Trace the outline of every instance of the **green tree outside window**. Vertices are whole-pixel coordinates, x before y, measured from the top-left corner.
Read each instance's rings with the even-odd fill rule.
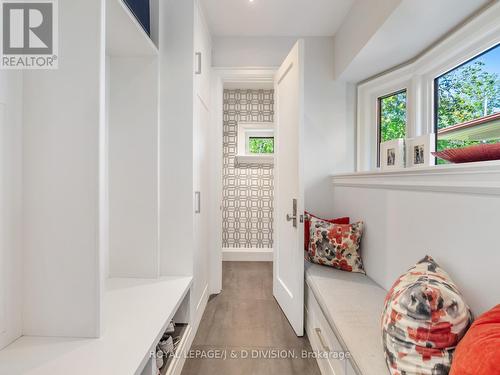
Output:
[[[407,111],[407,91],[403,91],[398,93],[385,97],[379,99],[380,109],[380,141],[383,142],[406,137]]]
[[[438,101],[437,110],[437,128],[438,130],[491,115],[500,112],[500,79],[499,75],[488,71],[486,65],[483,61],[473,61],[470,63],[462,66],[440,77],[436,81],[437,97]],[[439,139],[438,135],[437,150],[439,151],[450,148],[459,148],[484,143],[496,143],[500,141],[500,128],[499,130],[499,138],[479,140],[467,140]]]
[[[274,152],[274,138],[272,137],[250,137],[249,140],[249,149],[250,153],[255,154],[273,154]]]

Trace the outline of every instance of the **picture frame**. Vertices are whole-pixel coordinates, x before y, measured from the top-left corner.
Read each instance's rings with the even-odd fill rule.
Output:
[[[405,138],[398,139],[380,143],[380,166],[382,170],[401,169],[405,168]]]
[[[406,156],[407,164],[406,162],[408,168],[414,168],[427,167],[435,165],[435,158],[432,154],[435,148],[435,134],[429,134],[409,139],[406,140]]]

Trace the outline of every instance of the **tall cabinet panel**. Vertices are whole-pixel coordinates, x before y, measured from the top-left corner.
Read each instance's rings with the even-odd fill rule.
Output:
[[[195,16],[195,33],[194,37],[195,61],[195,92],[208,109],[209,108],[210,92],[211,57],[211,40],[209,30],[201,9],[198,4],[195,8],[196,13]]]
[[[211,62],[211,43],[210,36],[197,0],[173,0],[161,4],[161,18],[167,20],[160,29],[160,51],[169,51],[165,54],[161,52],[160,127],[160,253],[162,275],[192,275],[194,279],[191,297],[191,312],[194,325],[201,318],[208,296],[208,224],[207,151],[209,116],[209,101]]]
[[[210,114],[207,108],[201,100],[197,97],[195,100],[195,108],[196,112],[194,122],[195,126],[194,131],[194,161],[193,180],[195,195],[194,237],[194,282],[193,293],[198,304],[208,297],[208,287],[209,243],[208,223],[209,219],[208,213],[209,209],[208,194],[208,172],[209,168],[208,161],[208,147],[207,143],[209,126]]]
[[[59,69],[50,71],[36,70],[24,72],[23,123],[23,173],[24,195],[23,199],[24,235],[24,292],[23,335],[86,337],[98,337],[101,330],[100,322],[102,285],[99,266],[101,250],[106,245],[100,241],[106,226],[102,193],[106,190],[107,178],[100,172],[107,167],[102,146],[105,123],[102,116],[105,91],[100,78],[105,65],[103,27],[103,0],[72,0],[59,2],[59,27],[61,34],[59,45],[61,60]]]
[[[194,110],[195,115],[194,122],[194,141],[193,145],[194,151],[193,180],[196,203],[194,221],[194,281],[193,294],[197,310],[195,314],[201,314],[201,308],[208,297],[209,250],[208,215],[209,205],[207,199],[209,195],[208,176],[209,164],[208,146],[210,119],[210,113],[209,109],[210,97],[211,47],[210,35],[200,7],[196,3],[195,10],[195,37],[194,41],[195,61]]]
[[[194,213],[193,170],[193,102],[194,66],[193,62],[194,46],[194,0],[173,0],[160,2],[160,17],[163,21],[160,25],[160,115],[159,136],[160,166],[159,170],[160,188],[160,269],[161,275],[182,275],[189,276],[193,274],[193,217]]]
[[[17,339],[22,333],[22,293],[20,293],[23,283],[22,232],[22,128],[22,72],[16,71],[0,71],[0,349]]]

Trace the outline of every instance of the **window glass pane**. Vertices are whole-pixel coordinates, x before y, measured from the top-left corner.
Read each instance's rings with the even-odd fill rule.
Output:
[[[437,150],[440,151],[444,149],[464,147],[481,143],[495,143],[500,142],[500,45],[499,45],[436,79],[435,89],[436,93],[436,107]]]
[[[407,111],[407,91],[403,91],[389,96],[385,97],[379,99],[380,113],[379,123],[380,129],[380,141],[383,142],[406,137]]]
[[[249,140],[249,149],[250,153],[255,154],[270,154],[274,153],[274,138],[272,137],[250,137]]]

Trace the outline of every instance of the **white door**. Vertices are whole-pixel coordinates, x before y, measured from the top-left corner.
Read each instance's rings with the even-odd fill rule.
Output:
[[[274,295],[293,328],[298,336],[303,336],[304,282],[304,259],[303,240],[304,236],[303,219],[304,192],[303,192],[301,162],[301,150],[303,130],[303,66],[304,42],[300,39],[293,48],[279,69],[275,78],[276,133],[275,186],[275,208],[274,219],[275,231],[273,286]]]

